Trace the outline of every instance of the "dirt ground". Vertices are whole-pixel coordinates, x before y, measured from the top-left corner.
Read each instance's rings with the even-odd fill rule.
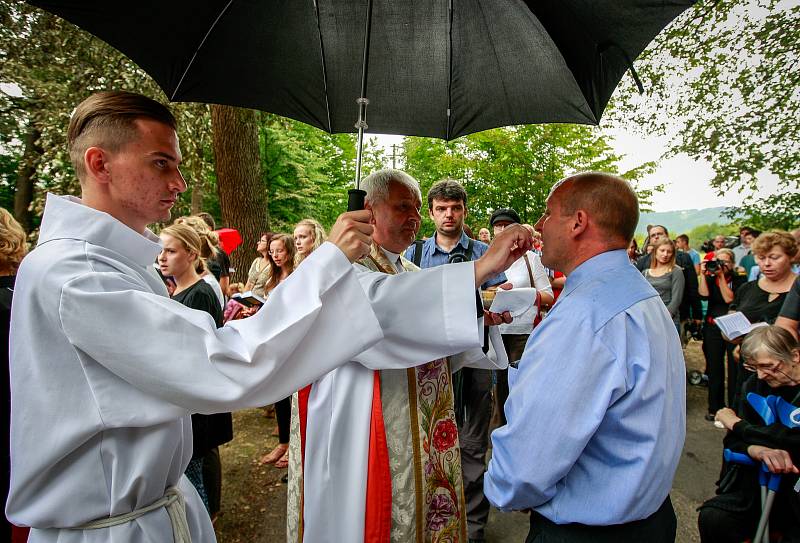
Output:
[[[287,470],[257,465],[257,459],[277,445],[277,438],[270,435],[276,424],[274,418],[265,418],[263,410],[244,410],[234,414],[234,441],[221,448],[224,478],[221,514],[216,524],[219,543],[283,543],[286,538],[285,524],[286,486],[280,480]],[[714,493],[714,485],[720,466],[722,432],[703,419],[706,408],[707,388],[687,386],[687,436],[680,465],[675,478],[671,495],[678,519],[678,534],[676,540],[680,543],[694,543],[699,541],[696,528],[697,506]],[[520,513],[501,513],[493,510],[487,528],[487,542],[523,542],[528,530],[528,516]],[[687,368],[703,370],[704,364],[699,342],[691,342],[685,351]]]

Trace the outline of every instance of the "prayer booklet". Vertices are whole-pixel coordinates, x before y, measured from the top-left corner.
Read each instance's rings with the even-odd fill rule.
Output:
[[[263,305],[265,303],[265,299],[259,296],[252,291],[247,291],[242,293],[234,293],[230,298],[241,304],[247,307],[251,307]]]
[[[748,333],[758,327],[769,325],[764,322],[759,322],[754,324],[750,322],[744,314],[740,312],[734,312],[734,313],[714,318],[714,323],[719,327],[721,331],[728,339],[733,340]]]

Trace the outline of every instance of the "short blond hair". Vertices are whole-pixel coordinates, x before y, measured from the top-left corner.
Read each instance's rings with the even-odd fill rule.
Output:
[[[7,273],[15,273],[18,268],[21,261],[27,252],[27,244],[26,235],[23,229],[10,212],[4,208],[0,208],[0,272]]]
[[[798,250],[797,242],[791,234],[785,231],[777,230],[773,230],[765,232],[758,236],[751,246],[753,254],[758,255],[764,255],[776,246],[780,246],[783,251],[792,259],[797,254]]]

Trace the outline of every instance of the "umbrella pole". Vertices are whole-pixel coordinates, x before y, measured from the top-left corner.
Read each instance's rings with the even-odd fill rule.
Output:
[[[366,192],[360,189],[360,185],[363,151],[363,144],[364,130],[369,127],[366,122],[366,111],[369,101],[366,96],[370,39],[372,14],[372,0],[367,0],[364,47],[363,49],[362,70],[361,90],[360,97],[355,101],[358,105],[358,120],[355,126],[358,130],[357,143],[357,150],[355,180],[355,188],[348,191],[348,211],[360,210],[364,208],[364,203]]]

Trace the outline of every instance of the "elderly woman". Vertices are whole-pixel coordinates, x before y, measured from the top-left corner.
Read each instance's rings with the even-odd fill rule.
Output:
[[[798,477],[800,461],[800,428],[789,428],[778,422],[767,426],[760,416],[744,398],[750,391],[763,397],[777,396],[796,407],[800,405],[800,346],[795,338],[785,330],[776,326],[766,326],[754,330],[747,335],[741,346],[741,355],[746,368],[752,372],[744,385],[744,395],[735,410],[724,408],[716,412],[716,418],[728,431],[723,443],[725,448],[748,455],[757,462],[764,464],[770,472],[783,475],[770,518],[770,531],[782,533],[783,541],[800,541],[800,500],[792,488]],[[760,512],[758,468],[726,464],[719,484],[718,495],[701,505],[698,522],[702,541],[715,543],[740,542],[752,537],[756,530]]]
[[[2,347],[3,374],[3,381],[2,385],[4,393],[3,406],[3,418],[5,431],[2,432],[2,450],[0,450],[0,462],[2,462],[2,485],[0,485],[0,497],[4,504],[8,494],[8,488],[10,476],[9,448],[10,404],[8,365],[9,367],[9,346],[8,342],[12,299],[16,272],[22,259],[27,251],[27,245],[25,233],[23,229],[6,209],[0,207],[0,327],[2,327],[4,340]],[[3,541],[11,541],[12,528],[19,530],[11,525],[4,516],[1,533]]]

